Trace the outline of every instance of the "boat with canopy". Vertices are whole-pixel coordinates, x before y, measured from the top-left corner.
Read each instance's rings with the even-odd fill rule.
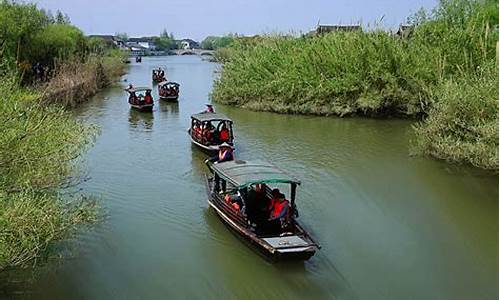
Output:
[[[151,88],[147,87],[131,87],[125,89],[129,94],[128,102],[131,107],[138,110],[143,111],[152,111],[154,103],[154,100],[151,94]]]
[[[175,82],[171,82],[163,81],[162,82],[158,84],[158,92],[160,99],[172,101],[177,101],[179,96],[179,84]]]
[[[223,221],[241,237],[262,252],[273,259],[292,259],[307,260],[321,247],[298,222],[298,210],[295,202],[297,188],[300,184],[299,180],[271,164],[263,161],[247,161],[238,160],[209,165],[212,173],[206,176],[206,185],[209,204]],[[276,194],[290,199],[285,213],[278,221],[269,219],[269,206]],[[276,187],[282,187],[281,192]],[[288,192],[282,193],[285,189]]]
[[[224,115],[219,113],[209,112],[202,112],[191,116],[191,125],[188,132],[192,142],[194,144],[209,152],[214,152],[218,151],[221,144],[226,143],[234,147],[233,121]]]

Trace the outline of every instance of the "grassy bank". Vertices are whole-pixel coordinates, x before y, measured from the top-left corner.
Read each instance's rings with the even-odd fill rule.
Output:
[[[43,94],[42,98],[45,103],[56,103],[61,104],[66,107],[74,107],[79,103],[86,100],[98,91],[112,83],[116,78],[125,73],[126,66],[123,62],[123,53],[116,51],[109,51],[103,56],[90,55],[84,63],[76,60],[65,61],[56,65],[53,73],[53,77],[39,88]]]
[[[33,5],[0,0],[0,92],[2,99],[0,106],[0,203],[0,270],[32,263],[43,254],[52,243],[71,234],[77,226],[95,221],[98,211],[94,202],[84,197],[71,197],[72,201],[62,198],[59,191],[63,188],[75,185],[80,181],[77,159],[92,143],[96,130],[91,126],[78,122],[66,108],[74,105],[93,94],[109,83],[125,69],[121,53],[104,47],[96,47],[96,41],[90,41],[59,12],[56,19]]]
[[[57,189],[69,183],[67,178],[70,174],[77,175],[77,167],[73,161],[90,143],[93,132],[92,128],[79,123],[60,106],[42,104],[39,93],[21,88],[14,78],[3,77],[0,84],[0,93],[4,95],[0,109],[0,121],[3,125],[0,136],[0,269],[22,265],[34,259],[44,251],[51,241],[61,238],[75,225],[92,220],[96,211],[90,202],[78,200],[73,203],[64,203],[57,193]]]
[[[498,93],[490,88],[498,79],[498,69],[496,63],[496,43],[498,39],[498,3],[494,1],[449,0],[440,2],[439,6],[431,12],[420,12],[411,18],[416,27],[410,38],[400,38],[381,30],[361,32],[340,32],[317,36],[290,37],[286,36],[272,36],[249,39],[237,39],[231,49],[221,55],[225,61],[220,78],[215,84],[212,97],[217,102],[251,109],[287,113],[348,116],[355,115],[378,117],[394,116],[424,119],[423,123],[415,127],[416,137],[414,151],[457,162],[465,162],[489,169],[498,169],[498,140],[490,137],[499,130],[497,124]],[[439,129],[435,126],[445,116],[451,116]],[[460,109],[465,107],[477,107],[465,113]],[[472,89],[483,89],[474,94]],[[488,109],[480,109],[484,104]]]

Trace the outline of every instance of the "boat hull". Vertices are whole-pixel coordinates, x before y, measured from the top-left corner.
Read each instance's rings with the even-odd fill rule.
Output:
[[[162,95],[159,96],[161,100],[167,101],[174,102],[178,101],[179,96],[178,95],[174,96],[160,96]]]
[[[208,146],[201,143],[194,139],[191,135],[190,129],[187,130],[189,131],[187,131],[192,143],[200,148],[204,151],[210,154],[215,154],[217,153],[219,149],[219,145],[210,145]]]

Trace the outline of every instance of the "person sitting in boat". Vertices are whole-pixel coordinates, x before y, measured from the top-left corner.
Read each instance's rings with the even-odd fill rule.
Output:
[[[131,91],[129,96],[129,103],[131,104],[135,104],[137,99],[137,97],[135,91]],[[133,89],[132,85],[130,84],[128,89],[130,90]]]
[[[144,96],[142,93],[138,95],[137,99],[137,103],[139,104],[143,104],[144,100]]]
[[[199,140],[201,137],[201,131],[200,124],[196,123],[193,128],[193,132],[195,137]]]
[[[229,195],[231,194],[226,194],[224,198],[225,202],[229,205],[235,210],[243,214],[244,214],[245,210],[245,207],[240,193],[238,190],[237,194]]]
[[[278,232],[285,228],[288,220],[289,201],[285,199],[285,195],[278,191],[277,196],[273,196],[272,202],[271,203],[271,207],[270,216],[268,220],[270,224],[269,228],[273,231]]]
[[[234,157],[233,150],[232,146],[226,143],[224,143],[219,146],[219,150],[218,155],[210,158],[205,161],[206,162],[213,162],[214,164],[234,160]]]
[[[224,123],[221,128],[219,132],[219,141],[222,142],[228,142],[229,140],[229,131],[225,123]]]
[[[205,124],[203,132],[203,136],[207,144],[213,144],[215,135],[215,128],[211,122],[210,121]]]
[[[147,90],[145,95],[144,98],[144,102],[147,104],[151,104],[153,103],[153,99],[151,95],[151,91]]]

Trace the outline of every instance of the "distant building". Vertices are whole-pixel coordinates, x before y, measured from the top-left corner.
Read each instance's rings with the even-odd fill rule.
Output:
[[[127,47],[130,52],[130,55],[135,56],[143,56],[148,55],[148,48],[145,47],[138,43],[131,42],[127,42]]]
[[[318,25],[315,32],[317,34],[323,34],[333,32],[337,32],[356,31],[362,31],[362,27],[359,25]]]
[[[139,38],[129,38],[126,44],[128,45],[126,46],[135,45],[139,45],[145,49],[149,50],[150,51],[154,51],[156,50],[155,37],[141,37]]]
[[[180,46],[181,48],[186,50],[195,49],[199,49],[200,47],[199,43],[191,39],[184,39],[180,41]]]

